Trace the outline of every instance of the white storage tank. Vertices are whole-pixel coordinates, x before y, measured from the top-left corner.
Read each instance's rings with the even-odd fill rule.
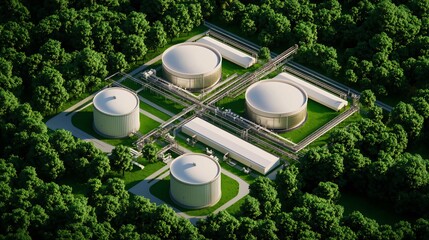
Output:
[[[111,138],[122,138],[127,136],[131,133],[139,130],[140,126],[139,109],[139,98],[135,93],[127,89],[118,87],[110,87],[102,90],[96,94],[93,100],[94,108],[93,113],[94,121],[93,125],[96,132],[103,136]]]
[[[198,91],[215,85],[221,79],[222,63],[222,55],[214,48],[204,44],[195,42],[187,42],[175,45],[165,50],[162,56],[162,60],[163,72],[165,79],[182,88],[192,91]]]
[[[307,107],[308,97],[306,92],[298,85],[290,81],[275,79],[270,79],[257,82],[248,87],[245,94],[246,102],[246,108],[249,119],[260,125],[273,130],[284,131],[290,130],[301,126],[305,121],[307,117]]]
[[[180,156],[173,160],[170,166],[170,196],[173,201],[180,206],[190,209],[198,209],[215,205],[221,199],[221,169],[219,163],[215,160],[204,154],[193,153],[189,153]]]

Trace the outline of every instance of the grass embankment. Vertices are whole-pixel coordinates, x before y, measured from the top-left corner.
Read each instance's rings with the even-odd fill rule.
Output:
[[[112,139],[104,137],[98,134],[93,128],[93,105],[91,105],[75,113],[72,118],[72,124],[76,127],[85,132],[96,138],[114,146],[121,145],[131,146],[133,142],[138,139],[133,137],[129,137],[118,139]],[[139,133],[145,134],[158,127],[161,124],[154,120],[140,113],[140,126]]]
[[[191,216],[202,216],[207,215],[211,213],[224,204],[233,198],[238,194],[239,186],[238,182],[231,178],[223,174],[221,176],[221,188],[222,194],[221,198],[218,203],[211,207],[196,210],[183,208],[175,204],[171,199],[169,194],[170,184],[170,178],[168,177],[154,184],[150,189],[151,194],[162,200],[169,205],[174,207],[187,214]]]

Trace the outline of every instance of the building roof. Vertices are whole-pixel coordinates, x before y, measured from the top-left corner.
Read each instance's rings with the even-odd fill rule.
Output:
[[[96,94],[93,100],[94,105],[99,111],[109,115],[116,116],[126,115],[131,112],[137,107],[139,106],[139,100],[136,94],[127,89],[118,87],[113,87],[111,88],[107,88],[102,90]]]
[[[247,142],[226,131],[215,126],[211,124],[204,120],[197,117],[187,123],[182,127],[187,129],[203,138],[208,139],[212,142],[222,146],[230,153],[234,153],[240,156],[241,160],[244,160],[254,166],[258,166],[264,169],[264,173],[268,172],[272,167],[278,164],[279,158],[254,145]]]
[[[170,171],[173,176],[180,181],[188,184],[195,185],[199,185],[211,182],[217,178],[221,172],[220,164],[208,156],[203,154],[193,153],[189,153],[180,156],[173,160],[170,166]]]
[[[307,101],[307,96],[303,89],[294,85],[281,80],[269,79],[271,80],[266,80],[257,82],[251,85],[246,91],[245,97],[248,104],[257,109],[263,112],[271,113],[276,114],[292,114],[297,112],[301,110],[305,105]]]
[[[256,63],[256,59],[253,57],[243,52],[221,42],[213,38],[207,36],[198,40],[197,42],[209,45],[216,49],[221,53],[222,57],[242,67],[247,68],[251,66]]]
[[[291,81],[302,87],[307,93],[309,98],[327,107],[337,111],[348,105],[347,101],[308,82],[289,73],[285,72],[279,74],[274,78],[281,79]]]
[[[211,71],[217,67],[221,62],[221,56],[219,52],[215,49],[206,45],[198,43],[192,42],[188,42],[186,43],[178,44],[171,47],[164,51],[162,58],[163,64],[172,70],[184,74],[203,74]]]

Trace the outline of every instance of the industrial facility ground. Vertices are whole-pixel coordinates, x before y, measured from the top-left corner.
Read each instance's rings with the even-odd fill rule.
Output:
[[[140,119],[141,125],[138,135],[121,139],[107,139],[97,134],[92,127],[93,118],[92,113],[93,106],[91,100],[95,94],[87,97],[72,107],[52,118],[46,123],[49,128],[54,130],[62,128],[71,131],[76,137],[93,142],[95,146],[105,152],[110,152],[117,145],[122,144],[132,147],[138,138],[162,129],[165,123],[172,120],[174,124],[181,122],[186,118],[172,119],[188,108],[161,95],[156,94],[141,84],[128,78],[120,78],[118,82],[126,87],[136,91],[140,100]],[[125,183],[130,192],[147,197],[153,202],[158,204],[169,203],[167,198],[161,196],[158,191],[153,191],[157,197],[152,194],[150,188],[155,185],[167,191],[168,182],[163,182],[169,175],[169,165],[162,162],[148,164],[144,159],[137,159],[139,163],[146,166],[143,170],[136,166],[132,171],[125,173]],[[225,203],[221,202],[214,207],[200,211],[204,214],[229,209],[236,211],[249,191],[248,186],[257,177],[262,175],[253,171],[246,174],[243,170],[243,165],[231,160],[225,161],[219,160],[223,173],[238,183],[239,188],[237,194],[224,194],[228,196]],[[300,128],[284,133],[278,135],[288,139],[295,143],[299,142],[346,110],[336,112],[311,100],[308,103],[308,118],[306,123]],[[248,69],[242,68],[228,61],[223,60],[222,65],[223,70],[222,75],[224,79],[236,75],[232,82],[249,72],[257,71],[261,66],[265,66],[266,61],[260,61]],[[199,142],[189,143],[189,136],[174,130],[176,148],[184,152],[196,152],[205,153],[207,146]],[[245,105],[244,92],[233,98],[225,97],[216,104],[219,108],[228,109],[245,118]],[[173,204],[169,204],[178,214],[189,219],[194,223],[201,217],[195,217],[190,215],[200,215],[198,210],[190,211],[178,208]],[[148,67],[159,63],[162,55],[159,55],[132,71],[129,75],[138,77],[141,72]],[[193,41],[205,35],[199,28],[198,35],[192,37],[186,41]],[[277,171],[281,169],[281,165],[267,176],[274,180]],[[223,154],[213,151],[215,156],[221,159]],[[341,123],[341,126],[348,124],[348,119]],[[354,114],[350,121],[354,120],[358,114]],[[267,75],[268,77],[279,72],[277,71]],[[262,148],[267,145],[254,144]],[[283,159],[289,159],[286,155],[281,155]],[[220,122],[218,127],[223,127]],[[312,144],[318,144],[317,140]],[[326,135],[320,139],[325,139]]]

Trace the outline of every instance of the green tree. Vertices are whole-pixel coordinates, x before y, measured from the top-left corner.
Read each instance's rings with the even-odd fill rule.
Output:
[[[261,218],[269,218],[279,212],[281,208],[281,205],[278,198],[278,194],[276,188],[275,190],[274,184],[271,180],[265,177],[258,177],[249,187],[250,195],[258,200],[260,204],[261,213]]]
[[[125,40],[122,47],[122,51],[126,56],[129,61],[136,61],[140,59],[143,59],[147,52],[147,48],[144,41],[144,37],[136,35],[128,35]]]
[[[150,162],[156,162],[157,158],[158,149],[156,145],[153,143],[148,143],[146,144],[145,144],[142,150],[142,156],[147,160]]]
[[[129,66],[128,61],[127,63],[126,57],[123,53],[119,52],[113,52],[108,54],[108,59],[107,68],[111,73],[125,71]]]
[[[424,119],[415,110],[412,105],[403,102],[399,102],[393,109],[390,114],[390,119],[393,124],[397,124],[401,125],[408,134],[409,139],[416,139],[421,133],[423,126]]]
[[[56,111],[68,100],[69,96],[64,86],[64,80],[61,73],[55,69],[50,67],[44,67],[37,77],[34,82],[33,102],[33,106],[42,113],[47,114],[53,113]]]
[[[323,198],[330,201],[334,203],[336,203],[340,197],[340,194],[338,185],[334,183],[330,182],[319,182],[318,186],[313,190],[313,194],[314,194],[319,197]]]
[[[197,222],[197,227],[200,233],[204,235],[206,238],[215,239],[237,239],[236,233],[239,227],[239,221],[235,217],[231,215],[226,211],[221,211],[216,214],[211,214],[207,216],[208,217]]]
[[[126,170],[127,171],[132,170],[133,165],[132,162],[132,157],[133,157],[128,147],[127,147],[123,145],[117,145],[112,151],[110,158],[110,163],[112,170],[119,172],[122,171],[123,175],[124,175]]]
[[[167,34],[164,30],[164,28],[161,22],[159,21],[155,21],[150,29],[146,40],[146,43],[149,49],[154,50],[159,49],[157,48],[164,47],[167,43]]]
[[[375,105],[376,97],[374,93],[369,89],[362,91],[360,98],[360,102],[361,102],[363,106],[369,107],[373,107]]]
[[[271,52],[269,48],[267,47],[262,47],[259,52],[259,56],[262,60],[263,59],[269,60],[271,57]]]
[[[145,35],[148,31],[150,27],[149,23],[146,19],[146,15],[143,13],[134,11],[129,14],[128,15],[123,28],[124,32],[128,34],[129,35],[136,35],[141,37],[145,37]]]
[[[255,198],[250,196],[246,196],[243,203],[240,208],[241,212],[244,216],[249,218],[252,219],[257,219],[261,214],[260,205],[259,201]]]
[[[22,79],[18,77],[13,75],[13,66],[11,62],[6,60],[6,59],[0,57],[0,88],[13,92],[14,94],[18,96],[21,94],[23,81],[22,80]]]
[[[180,33],[180,29],[178,23],[175,18],[174,18],[169,15],[166,16],[166,17],[162,19],[162,22],[164,26],[164,29],[170,41],[171,42],[173,38],[174,38],[178,37]]]

